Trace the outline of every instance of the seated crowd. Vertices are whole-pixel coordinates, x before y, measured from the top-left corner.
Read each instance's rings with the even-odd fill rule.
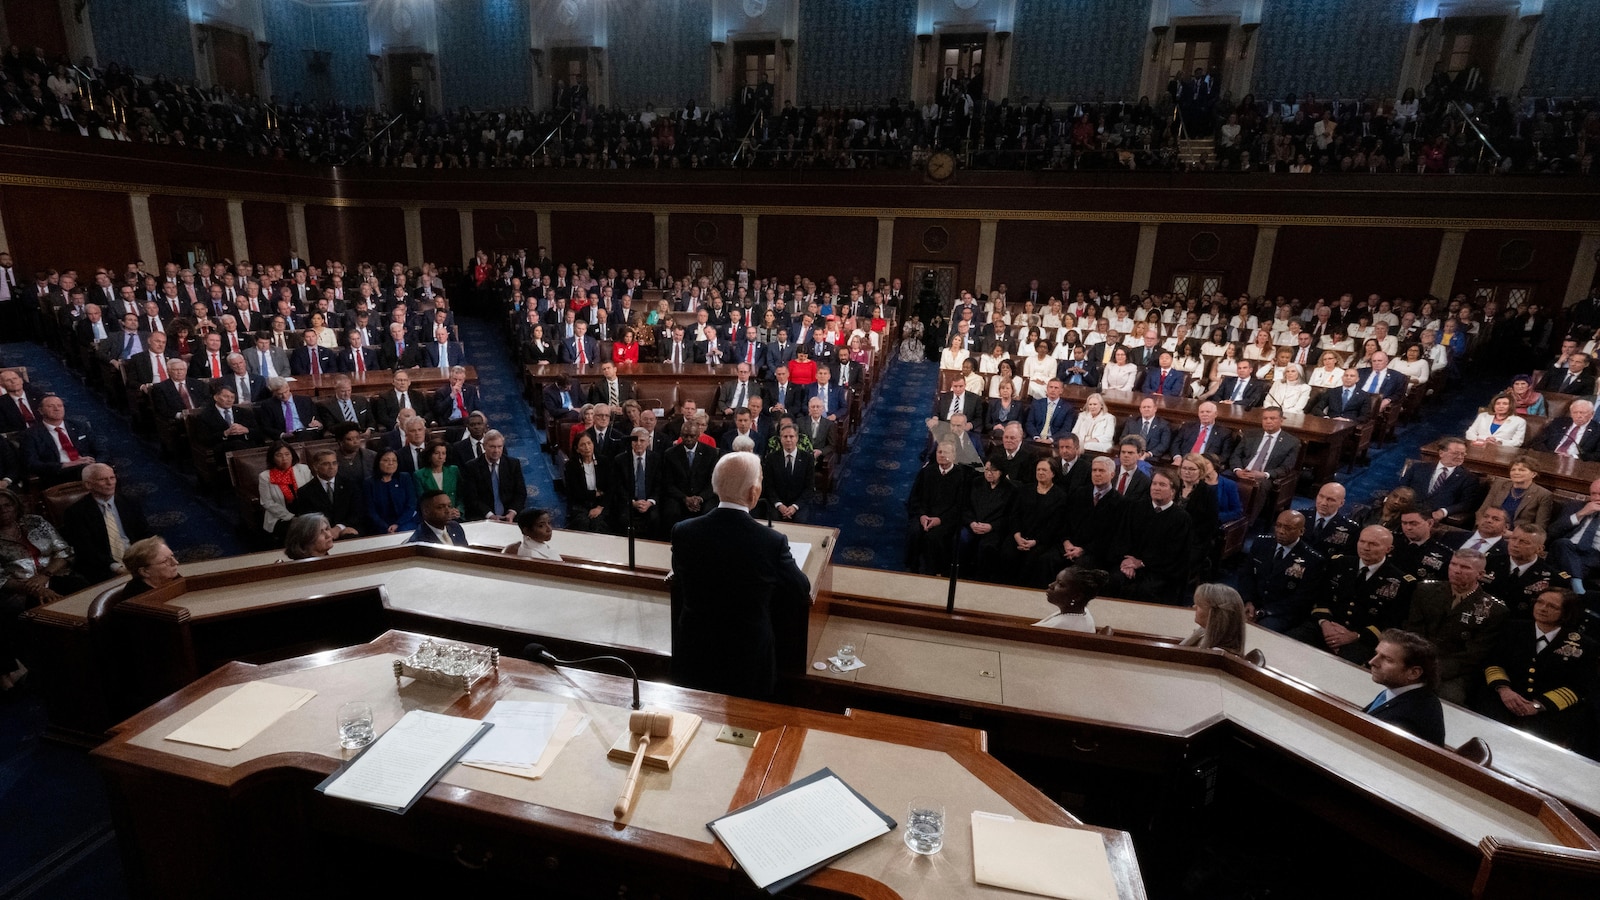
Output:
[[[752,85],[719,107],[703,107],[691,98],[680,104],[628,111],[593,105],[583,82],[558,85],[548,110],[464,108],[427,116],[418,103],[387,114],[346,106],[243,95],[219,86],[205,89],[181,80],[142,76],[114,62],[102,69],[12,47],[0,61],[0,113],[6,122],[51,132],[312,163],[411,168],[919,168],[936,149],[963,150],[964,166],[1000,169],[1177,168],[1177,138],[1215,135],[1215,154],[1200,161],[1198,168],[1269,172],[1478,172],[1495,165],[1450,112],[1456,98],[1502,154],[1501,171],[1590,174],[1600,134],[1600,115],[1591,99],[1511,98],[1461,92],[1446,80],[1400,97],[1321,100],[1311,94],[1274,101],[1215,93],[1216,74],[1176,77],[1163,95],[1131,101],[992,98],[980,78],[948,73],[921,106],[892,99],[878,106],[817,108],[809,103],[775,105],[769,84]]]

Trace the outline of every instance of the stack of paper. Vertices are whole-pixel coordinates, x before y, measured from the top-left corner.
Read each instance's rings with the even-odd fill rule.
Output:
[[[167,740],[233,751],[241,747],[289,712],[299,708],[317,695],[315,691],[262,682],[252,682],[244,685],[212,707],[166,736]]]
[[[978,883],[1066,900],[1116,900],[1118,894],[1101,835],[1093,831],[1067,828],[1017,819],[1010,816],[974,811],[971,815],[975,879]]]
[[[587,725],[587,717],[561,703],[501,700],[496,702],[484,720],[495,726],[491,732],[475,744],[461,759],[463,765],[534,779],[542,776],[565,745]]]
[[[488,723],[414,709],[349,763],[337,770],[317,787],[325,794],[403,813],[453,765],[480,736],[495,727]]]
[[[895,828],[895,821],[883,814],[826,768],[779,791],[708,824],[756,886],[777,894],[846,852]]]

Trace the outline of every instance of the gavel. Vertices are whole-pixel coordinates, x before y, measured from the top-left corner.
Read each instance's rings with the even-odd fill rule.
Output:
[[[629,726],[631,734],[639,736],[638,744],[625,783],[614,808],[614,816],[620,819],[628,813],[638,788],[642,765],[652,740],[669,738],[672,732],[673,718],[670,712],[656,711],[641,711],[630,713]]]

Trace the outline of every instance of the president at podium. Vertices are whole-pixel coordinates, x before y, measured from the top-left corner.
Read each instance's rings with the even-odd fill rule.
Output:
[[[721,457],[712,474],[712,486],[721,503],[706,515],[681,522],[671,531],[673,621],[671,671],[677,685],[755,699],[768,699],[775,693],[777,672],[775,623],[801,621],[810,596],[809,580],[796,565],[786,535],[755,520],[749,513],[763,493],[760,459],[752,453],[736,452]]]

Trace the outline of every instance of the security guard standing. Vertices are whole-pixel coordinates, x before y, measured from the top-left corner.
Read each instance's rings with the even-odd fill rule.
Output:
[[[1408,613],[1411,594],[1418,580],[1390,560],[1394,539],[1393,533],[1381,526],[1368,526],[1359,532],[1355,555],[1333,555],[1325,568],[1320,596],[1313,606],[1310,620],[1291,630],[1289,634],[1307,643],[1325,648],[1352,662],[1363,664],[1371,658],[1383,630],[1404,621]]]

